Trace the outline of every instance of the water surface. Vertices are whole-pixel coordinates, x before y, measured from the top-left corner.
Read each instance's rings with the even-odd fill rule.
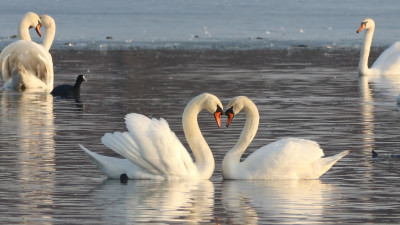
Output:
[[[55,84],[73,83],[79,73],[84,73],[88,81],[82,85],[81,101],[54,98],[48,94],[1,92],[0,141],[0,205],[1,221],[10,224],[62,224],[67,222],[71,224],[194,223],[239,224],[322,223],[396,223],[400,222],[398,198],[399,160],[390,156],[398,153],[399,138],[397,127],[400,120],[392,92],[394,88],[378,81],[359,78],[356,71],[358,50],[337,50],[292,48],[280,50],[256,50],[234,51],[198,50],[74,51],[57,50],[52,52],[55,65]],[[214,153],[216,160],[216,170],[210,181],[180,182],[130,181],[125,185],[115,181],[104,180],[104,176],[78,146],[78,142],[98,153],[113,156],[117,156],[99,142],[105,132],[125,131],[124,114],[134,112],[157,118],[164,117],[183,143],[187,146],[181,126],[181,115],[186,104],[191,98],[203,92],[214,93],[226,104],[233,96],[246,95],[257,104],[261,116],[259,130],[248,152],[284,137],[299,137],[317,141],[328,156],[347,149],[352,152],[318,180],[306,181],[222,181],[221,164],[223,156],[237,139],[244,122],[244,114],[239,114],[229,129],[216,127],[214,119],[206,112],[200,113],[200,126]],[[371,159],[371,150],[376,150],[381,157]],[[380,51],[374,51],[373,58]]]

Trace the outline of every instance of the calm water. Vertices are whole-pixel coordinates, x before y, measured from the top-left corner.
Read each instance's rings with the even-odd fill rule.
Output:
[[[331,51],[314,49],[291,49],[286,50],[210,51],[143,50],[139,51],[52,51],[55,67],[56,84],[73,83],[77,74],[84,73],[89,81],[82,86],[81,102],[54,98],[48,94],[1,92],[0,138],[0,205],[1,221],[8,224],[107,224],[158,223],[174,224],[187,223],[235,224],[332,223],[398,223],[400,206],[397,200],[400,196],[398,188],[400,166],[399,159],[389,156],[399,153],[400,139],[397,129],[400,119],[390,88],[376,81],[359,80],[356,71],[358,50]],[[221,177],[221,158],[237,139],[244,122],[243,114],[239,115],[229,129],[215,127],[215,120],[205,112],[200,114],[200,126],[215,155],[216,170],[211,180],[190,182],[129,181],[127,185],[105,179],[97,168],[78,147],[80,143],[101,154],[116,156],[112,151],[101,145],[100,139],[105,132],[126,131],[123,116],[131,111],[158,118],[163,116],[186,146],[181,126],[181,115],[186,103],[194,96],[203,92],[215,93],[226,104],[232,96],[246,95],[255,101],[261,113],[260,128],[249,152],[267,143],[286,137],[301,137],[317,141],[328,156],[349,148],[352,152],[318,180],[306,181],[223,181]],[[371,159],[372,148],[380,153],[380,157]]]

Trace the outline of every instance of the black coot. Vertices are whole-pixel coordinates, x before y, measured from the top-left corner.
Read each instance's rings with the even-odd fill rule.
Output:
[[[54,88],[51,93],[54,96],[58,96],[64,98],[72,98],[79,99],[80,97],[80,87],[83,81],[86,81],[84,75],[78,75],[76,82],[74,86],[66,84],[60,85]]]

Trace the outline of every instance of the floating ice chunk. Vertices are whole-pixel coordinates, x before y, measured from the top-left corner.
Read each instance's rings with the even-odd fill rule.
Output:
[[[212,35],[211,34],[208,30],[207,27],[203,26],[205,27],[203,27],[205,35],[210,38],[211,38]]]

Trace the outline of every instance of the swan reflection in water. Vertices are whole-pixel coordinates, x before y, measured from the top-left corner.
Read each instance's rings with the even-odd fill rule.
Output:
[[[371,152],[374,148],[374,143],[375,139],[374,134],[374,101],[372,96],[372,92],[369,86],[369,78],[365,76],[360,76],[359,79],[359,89],[361,101],[361,112],[363,121],[363,130],[362,128],[363,136],[363,149],[365,149],[364,153],[368,154],[372,153]]]
[[[363,77],[359,77],[360,80],[366,80],[369,84],[369,89],[373,89],[377,94],[380,97],[385,101],[383,102],[392,103],[392,105],[395,100],[396,102],[396,98],[400,92],[400,80],[398,75],[387,75],[385,76],[377,76]]]
[[[122,221],[130,223],[143,223],[147,222],[154,223],[161,223],[192,224],[205,223],[210,222],[213,218],[214,196],[214,186],[212,182],[208,180],[161,181],[159,180],[130,180],[125,184],[120,184],[120,182],[115,180],[107,180],[92,192],[93,201],[95,205],[101,205],[103,212],[101,213],[102,217],[98,221],[110,221],[110,224],[117,223]]]
[[[324,183],[319,180],[289,180],[281,181],[259,180],[227,180],[223,182],[222,191],[222,203],[228,214],[226,223],[233,224],[272,224],[277,221],[284,223],[294,224],[300,221],[307,223],[319,222],[323,221],[324,209],[324,204],[329,203],[329,197],[333,188],[329,185]],[[264,218],[263,221],[259,221],[259,218]]]
[[[12,165],[7,167],[10,173],[9,182],[2,182],[2,188],[8,190],[6,196],[0,196],[2,199],[7,198],[11,198],[20,199],[22,202],[15,204],[16,210],[24,218],[28,217],[41,218],[49,216],[46,211],[35,206],[40,205],[45,208],[52,206],[55,181],[54,177],[55,167],[55,143],[54,139],[55,133],[52,96],[47,93],[21,92],[3,91],[1,94],[1,102],[0,133],[1,131],[0,143],[6,143],[1,147],[0,165]],[[43,224],[47,224],[43,220]]]

